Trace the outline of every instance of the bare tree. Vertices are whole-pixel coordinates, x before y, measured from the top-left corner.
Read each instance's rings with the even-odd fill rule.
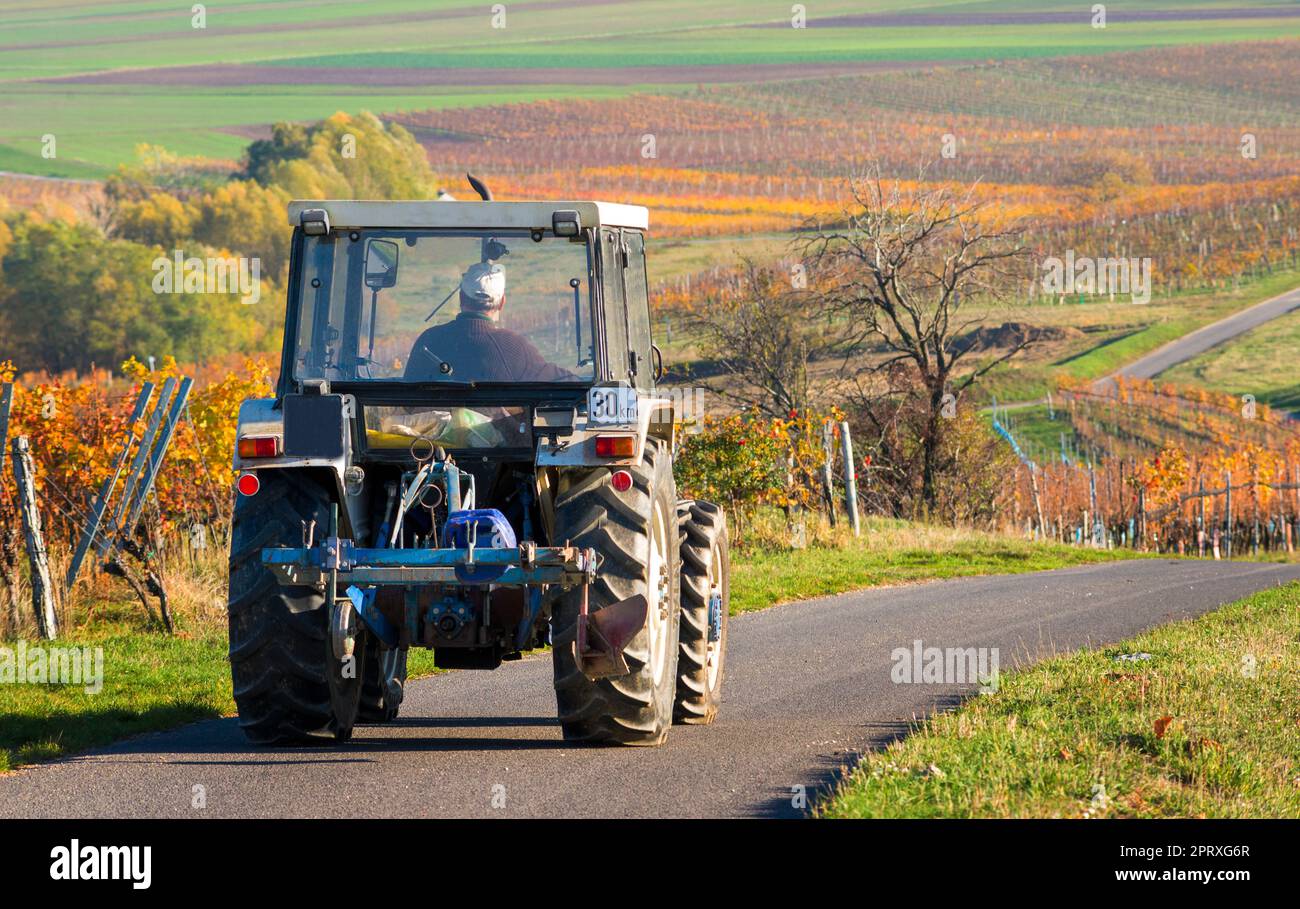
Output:
[[[790,410],[802,410],[813,404],[814,383],[809,374],[810,365],[826,361],[841,361],[852,352],[846,341],[851,332],[843,319],[835,317],[829,297],[792,280],[791,274],[778,268],[762,267],[744,258],[737,291],[710,298],[702,314],[694,319],[692,326],[701,339],[701,351],[739,383],[714,389],[718,394],[744,406],[755,406],[772,416],[785,416]]]
[[[935,507],[944,417],[951,414],[965,391],[985,373],[1024,350],[1030,338],[1021,336],[1000,354],[959,373],[957,366],[972,346],[954,343],[987,316],[987,306],[1001,299],[1010,286],[1023,286],[1025,253],[1014,226],[992,227],[971,185],[959,191],[947,185],[926,185],[924,169],[915,182],[884,181],[877,166],[872,175],[851,181],[852,201],[841,229],[819,229],[801,243],[803,255],[818,275],[817,285],[827,297],[826,305],[843,314],[859,333],[849,343],[868,343],[884,355],[871,369],[888,377],[885,394],[897,397],[899,366],[909,368],[922,402],[918,421],[921,484],[920,496],[927,508]]]

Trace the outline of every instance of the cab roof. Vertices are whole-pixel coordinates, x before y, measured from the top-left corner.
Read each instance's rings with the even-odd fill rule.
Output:
[[[324,200],[294,200],[288,206],[288,219],[293,226],[299,225],[301,212],[308,209],[326,209],[332,226],[350,228],[389,228],[550,229],[554,211],[577,210],[583,227],[607,226],[646,230],[648,226],[648,210],[642,206],[590,201],[411,201]]]

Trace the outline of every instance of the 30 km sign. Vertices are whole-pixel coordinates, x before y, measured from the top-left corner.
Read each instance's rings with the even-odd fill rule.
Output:
[[[636,424],[638,420],[638,406],[636,390],[626,386],[614,386],[610,387],[593,387],[588,392],[588,422],[600,424],[617,424],[621,425]]]

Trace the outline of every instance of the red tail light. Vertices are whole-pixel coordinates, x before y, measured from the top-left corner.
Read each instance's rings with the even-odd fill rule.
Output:
[[[266,435],[264,436],[246,436],[239,438],[237,445],[238,456],[242,459],[275,458],[281,454],[281,437],[277,435]]]
[[[602,435],[596,437],[595,442],[596,455],[600,457],[613,458],[629,458],[635,456],[636,446],[636,438],[632,436],[620,435]]]
[[[633,486],[633,478],[629,471],[625,470],[617,470],[611,476],[611,484],[615,491],[622,493],[627,491]]]
[[[254,496],[260,489],[260,482],[255,473],[244,473],[237,480],[236,487],[239,493],[245,496]]]

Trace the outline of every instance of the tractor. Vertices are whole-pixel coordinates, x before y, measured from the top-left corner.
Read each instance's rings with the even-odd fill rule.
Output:
[[[672,462],[681,418],[673,395],[658,388],[664,361],[651,336],[645,250],[646,208],[607,202],[496,202],[482,182],[470,176],[478,201],[292,201],[287,210],[293,232],[281,369],[273,398],[245,400],[238,411],[228,604],[230,665],[240,727],[251,742],[266,745],[351,737],[355,725],[391,722],[406,691],[409,647],[432,648],[435,667],[484,671],[550,647],[559,725],[566,741],[661,745],[673,723],[710,724],[718,713],[727,637],[729,556],[725,513],[711,502],[677,499]]]

